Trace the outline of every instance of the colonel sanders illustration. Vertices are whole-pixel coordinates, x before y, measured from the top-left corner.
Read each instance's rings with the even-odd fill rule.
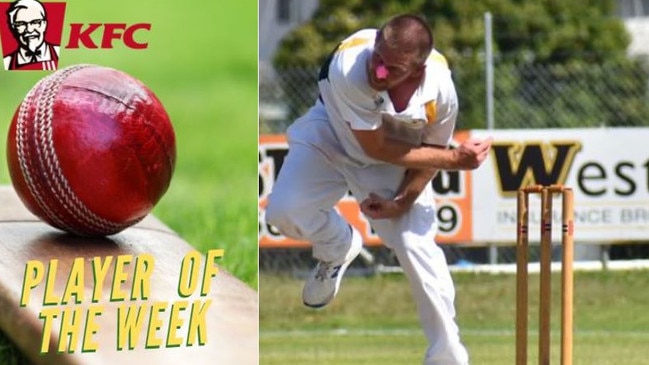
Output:
[[[7,21],[14,37],[18,44],[18,48],[3,59],[5,70],[56,70],[59,56],[59,46],[45,42],[45,33],[48,25],[45,7],[38,0],[17,0],[10,5],[7,11]]]

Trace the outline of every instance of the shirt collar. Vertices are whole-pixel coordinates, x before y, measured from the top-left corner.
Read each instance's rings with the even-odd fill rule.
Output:
[[[41,53],[37,56],[37,60],[49,59],[49,51],[46,42],[43,42],[40,47],[39,47],[34,51]],[[18,59],[21,64],[25,63],[29,63],[31,61],[31,57],[26,54],[32,52],[27,49],[20,47],[18,51],[18,55],[19,55]]]

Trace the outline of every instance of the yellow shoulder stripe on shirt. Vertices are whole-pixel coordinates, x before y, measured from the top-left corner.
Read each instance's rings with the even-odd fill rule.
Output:
[[[360,38],[356,37],[347,40],[340,44],[339,48],[338,46],[338,51],[340,51],[360,45],[365,44],[371,39],[365,38]]]
[[[436,122],[437,116],[436,100],[433,100],[428,102],[425,105],[425,110],[427,122],[427,124],[431,124]]]
[[[444,66],[448,67],[448,63],[446,59],[441,53],[434,51],[429,55],[428,60],[430,60],[433,62],[439,63],[444,65]]]

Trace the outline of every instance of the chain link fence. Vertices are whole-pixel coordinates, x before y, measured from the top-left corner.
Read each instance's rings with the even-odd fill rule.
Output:
[[[524,64],[501,63],[494,66],[494,84],[493,91],[495,128],[544,128],[614,126],[649,126],[649,61],[642,57],[601,64],[590,64],[585,61],[572,64],[547,65],[534,63]],[[314,102],[318,95],[317,84],[318,67],[276,69],[266,66],[260,68],[259,102],[260,106],[260,129],[262,133],[282,133],[290,123],[306,111]],[[481,75],[463,74],[461,67],[453,70],[460,106],[458,128],[486,128],[486,86]]]
[[[595,64],[584,61],[552,65],[544,64],[496,61],[493,70],[494,128],[575,128],[607,126],[649,126],[649,63],[645,58],[638,57]],[[318,95],[317,84],[318,67],[279,69],[261,65],[260,70],[259,99],[260,134],[284,133],[289,124],[312,106]],[[460,105],[458,129],[486,129],[486,97],[485,66],[481,75],[465,72],[460,65],[452,68]],[[511,247],[478,247],[467,245],[442,245],[449,264],[458,266],[468,263],[515,263],[515,249]],[[260,254],[260,271],[301,273],[313,266],[309,249],[261,249]],[[369,248],[364,260],[355,260],[354,269],[372,274],[377,268],[398,266],[396,259],[386,248]],[[649,252],[644,245],[619,245],[595,254],[597,260],[600,253],[612,259],[649,257]],[[538,254],[533,247],[531,254],[532,260]]]

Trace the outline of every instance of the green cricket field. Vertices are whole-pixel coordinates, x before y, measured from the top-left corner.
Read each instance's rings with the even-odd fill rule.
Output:
[[[261,274],[260,279],[260,365],[296,364],[329,365],[404,365],[421,364],[426,346],[424,335],[420,328],[406,278],[400,274],[370,277],[345,277],[339,295],[329,306],[319,310],[305,308],[301,302],[302,280],[286,277]],[[635,365],[648,364],[646,345],[649,340],[649,318],[646,314],[649,283],[649,276],[647,270],[607,272],[575,272],[574,344],[574,364],[603,365]],[[457,317],[462,339],[471,355],[471,364],[482,365],[515,364],[515,276],[510,274],[455,273]],[[530,324],[528,354],[528,364],[538,363],[538,274],[530,277]],[[552,332],[552,363],[559,364],[559,306],[560,276],[556,273],[553,277]]]

